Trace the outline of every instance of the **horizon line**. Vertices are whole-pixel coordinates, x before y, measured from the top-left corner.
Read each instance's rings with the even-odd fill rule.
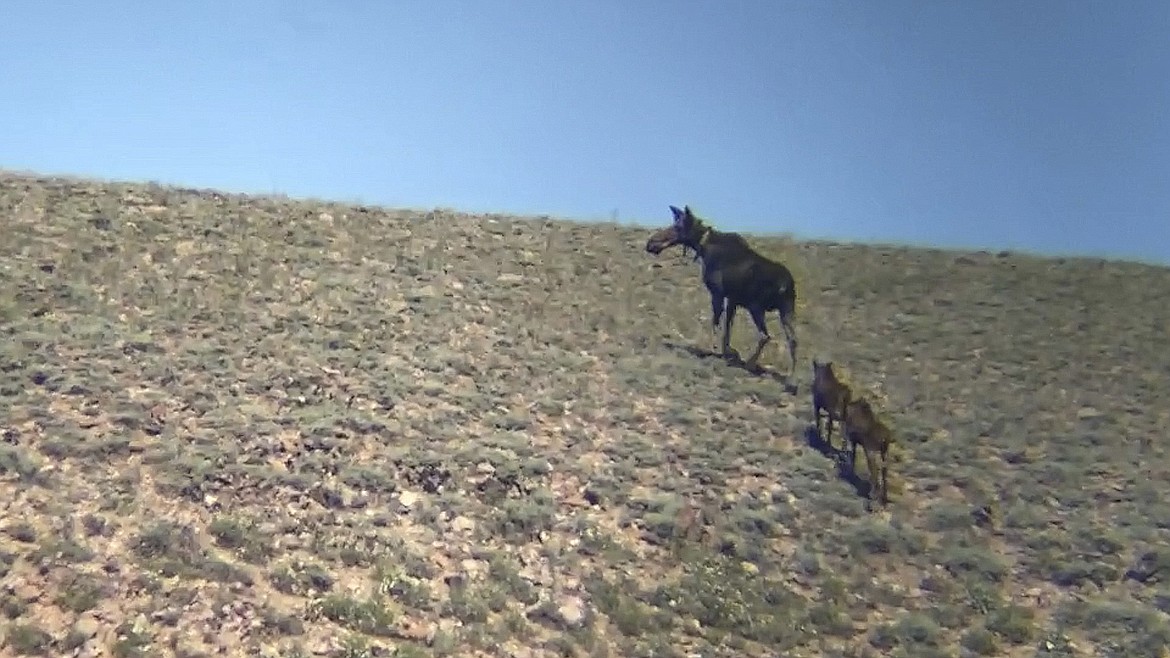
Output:
[[[126,178],[98,174],[8,167],[0,164],[0,177],[41,180],[59,179],[108,185],[156,185],[181,191],[209,192],[254,198],[278,198],[298,202],[313,202],[378,208],[383,210],[418,212],[448,211],[473,216],[501,215],[524,221],[548,221],[651,229],[665,225],[669,220],[656,221],[620,218],[616,208],[608,218],[563,215],[549,212],[499,209],[468,209],[438,204],[430,206],[402,205],[366,201],[360,198],[347,198],[287,192],[276,189],[265,190],[233,188],[225,185],[207,185],[152,177]],[[1170,268],[1170,263],[1133,255],[1084,252],[1048,251],[1018,247],[956,243],[944,244],[873,236],[851,238],[783,231],[720,229],[759,239],[780,240],[809,244],[951,252],[957,255],[991,255],[997,257],[1018,256],[1056,261],[1082,260],[1132,264],[1150,267]],[[722,222],[698,213],[707,222],[717,227]]]

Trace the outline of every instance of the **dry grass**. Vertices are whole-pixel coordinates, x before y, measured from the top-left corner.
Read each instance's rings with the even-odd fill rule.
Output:
[[[5,655],[514,656],[1158,656],[1170,642],[1167,417],[1169,271],[1132,264],[753,239],[792,266],[799,285],[800,392],[686,350],[710,344],[709,311],[695,264],[673,252],[656,259],[642,252],[647,229],[380,208],[8,174],[0,178],[0,371],[0,476],[0,627]],[[891,467],[892,503],[876,513],[809,438],[811,355],[826,352],[885,396],[901,450]],[[785,356],[770,346],[763,365],[786,367]],[[740,323],[734,344],[750,344],[752,329]]]

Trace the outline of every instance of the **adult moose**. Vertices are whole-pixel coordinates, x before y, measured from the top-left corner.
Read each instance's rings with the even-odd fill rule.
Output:
[[[791,362],[788,376],[792,377],[796,366],[797,338],[792,324],[796,303],[796,288],[793,276],[787,267],[769,259],[752,249],[739,233],[718,231],[695,216],[688,205],[681,209],[671,205],[674,221],[670,226],[655,231],[646,242],[645,251],[655,255],[672,246],[679,245],[694,250],[701,262],[703,282],[710,293],[713,317],[713,331],[717,334],[725,310],[726,318],[719,347],[722,358],[731,357],[730,337],[733,320],[738,306],[747,309],[758,331],[758,341],[755,350],[744,363],[754,370],[761,352],[771,339],[766,327],[766,313],[774,309],[778,312],[786,337]]]

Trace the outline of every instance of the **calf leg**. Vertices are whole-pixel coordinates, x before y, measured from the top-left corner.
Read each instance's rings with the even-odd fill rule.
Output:
[[[749,357],[745,363],[750,367],[755,367],[758,359],[764,348],[771,339],[767,331],[764,311],[755,307],[750,307],[749,312],[758,333],[758,341],[754,351]]]
[[[879,478],[879,470],[875,454],[869,447],[865,447],[865,452],[869,474],[870,484],[870,498],[874,500],[885,501],[885,485]]]
[[[831,419],[834,418],[838,421],[839,433],[842,437],[846,436],[845,416],[846,412],[847,404],[846,400],[838,397],[834,403],[834,407],[830,408],[828,412]],[[832,426],[830,423],[828,431],[830,436],[829,445],[831,447],[831,440]],[[846,437],[843,441],[847,441]]]
[[[885,504],[889,502],[888,489],[888,446],[883,446],[881,453],[882,464],[881,465],[882,491],[882,503]]]

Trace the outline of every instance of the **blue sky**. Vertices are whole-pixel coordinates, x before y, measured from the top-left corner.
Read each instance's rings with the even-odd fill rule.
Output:
[[[1116,256],[1170,262],[1170,1],[829,0],[432,0],[198,0],[183,2],[6,0],[0,30],[0,167],[416,207],[528,213],[655,225],[669,222],[669,204],[688,204],[723,229],[825,238]]]

